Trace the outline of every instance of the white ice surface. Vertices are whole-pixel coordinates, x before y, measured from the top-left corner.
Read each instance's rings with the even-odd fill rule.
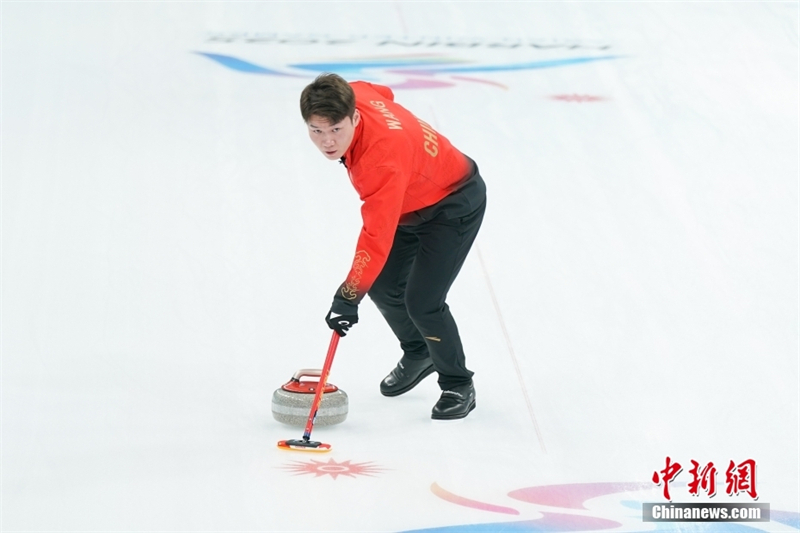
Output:
[[[507,494],[523,487],[649,481],[668,455],[685,467],[672,489],[676,501],[752,501],[724,494],[727,463],[756,459],[759,501],[791,514],[789,521],[747,524],[756,531],[798,531],[798,186],[799,162],[798,3],[502,2],[2,3],[2,481],[0,531],[392,531],[457,526],[453,531],[499,531],[503,522],[540,519],[544,512],[613,520],[617,531],[655,530],[641,519],[638,501],[663,502],[659,487],[593,499],[580,510],[520,502]],[[449,297],[475,376],[479,406],[465,421],[433,424],[428,415],[439,394],[433,378],[398,399],[381,397],[377,384],[400,356],[396,341],[370,301],[361,306],[361,321],[341,343],[330,379],[351,396],[348,421],[313,433],[335,447],[327,456],[280,452],[274,443],[303,433],[271,419],[270,394],[300,368],[321,366],[330,333],[321,319],[348,269],[360,225],[358,199],[340,165],[326,161],[307,139],[296,101],[311,77],[283,77],[236,72],[195,52],[227,54],[264,67],[300,73],[292,64],[426,53],[485,66],[613,54],[614,59],[550,68],[463,74],[495,84],[456,79],[450,88],[396,90],[396,97],[479,162],[490,197],[484,227]],[[718,496],[688,496],[690,460],[717,465]],[[433,492],[433,484],[457,496],[518,511],[517,516],[447,501]],[[749,531],[740,526],[663,524],[658,531]],[[211,41],[218,33],[283,36],[286,42]],[[374,68],[361,75],[379,83],[399,83],[402,76]],[[591,103],[556,99],[561,94],[601,97]],[[446,38],[474,39],[478,46],[445,46]],[[554,47],[488,45],[516,39]],[[426,45],[378,44],[387,36]],[[359,465],[317,468],[312,460]],[[542,531],[534,521],[513,531]],[[352,37],[353,44],[323,44]]]

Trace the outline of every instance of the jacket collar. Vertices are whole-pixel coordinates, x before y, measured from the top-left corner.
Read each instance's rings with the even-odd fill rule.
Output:
[[[361,138],[363,133],[364,121],[364,114],[361,112],[361,119],[355,129],[353,137],[350,145],[340,161],[347,169],[351,168],[356,164],[361,153],[360,146],[361,148]]]

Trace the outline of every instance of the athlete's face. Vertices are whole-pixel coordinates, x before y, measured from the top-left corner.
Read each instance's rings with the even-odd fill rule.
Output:
[[[360,115],[357,109],[352,118],[348,117],[335,124],[331,124],[327,119],[314,115],[312,115],[307,123],[311,140],[325,156],[330,160],[336,160],[341,158],[347,151],[352,141],[356,127],[360,120]]]

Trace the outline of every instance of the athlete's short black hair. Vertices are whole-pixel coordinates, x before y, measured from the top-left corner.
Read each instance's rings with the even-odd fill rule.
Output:
[[[313,115],[326,119],[332,124],[339,123],[347,117],[353,118],[355,110],[355,94],[352,88],[344,78],[334,73],[322,73],[302,91],[300,99],[300,109],[303,120],[307,123]]]

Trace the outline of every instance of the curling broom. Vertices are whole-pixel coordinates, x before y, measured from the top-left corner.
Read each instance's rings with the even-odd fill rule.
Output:
[[[311,433],[327,380],[334,356],[340,337],[338,333],[334,331],[330,343],[313,402],[312,403],[309,415],[302,438],[298,439],[281,440],[277,443],[278,449],[312,452],[327,452],[331,450],[330,444],[310,440]]]

